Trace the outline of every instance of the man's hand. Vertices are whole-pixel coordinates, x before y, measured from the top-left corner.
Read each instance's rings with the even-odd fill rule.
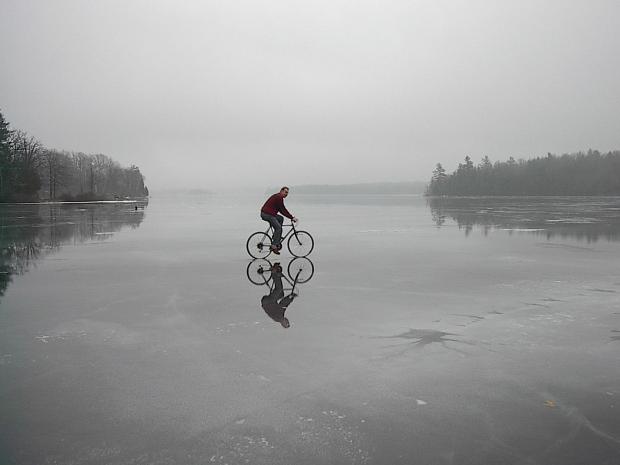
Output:
[[[298,218],[294,217],[292,219],[293,224],[294,223],[298,222]]]

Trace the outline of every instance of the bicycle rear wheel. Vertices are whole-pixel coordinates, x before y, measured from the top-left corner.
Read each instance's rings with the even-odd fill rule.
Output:
[[[308,282],[312,277],[314,273],[314,266],[311,260],[305,257],[297,257],[290,262],[287,269],[287,273],[291,279],[299,284]]]
[[[246,248],[250,256],[254,258],[266,258],[271,252],[271,237],[264,232],[254,232],[248,239],[246,243]]]
[[[304,231],[295,231],[289,238],[287,243],[288,249],[293,256],[298,257],[305,257],[311,253],[313,249],[314,245],[314,241],[312,237],[308,232]]]
[[[264,259],[254,259],[248,264],[246,272],[248,278],[253,284],[257,285],[261,285],[268,284],[271,279],[271,269],[272,265],[268,260]]]

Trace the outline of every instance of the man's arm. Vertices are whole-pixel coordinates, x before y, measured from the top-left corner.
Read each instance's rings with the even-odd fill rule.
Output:
[[[294,220],[294,216],[288,211],[284,205],[284,202],[282,198],[280,198],[278,208],[281,213],[288,218],[292,220]]]

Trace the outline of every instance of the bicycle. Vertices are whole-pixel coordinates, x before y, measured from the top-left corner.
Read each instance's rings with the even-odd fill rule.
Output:
[[[314,241],[310,233],[296,229],[294,223],[283,225],[283,228],[289,228],[287,232],[282,236],[282,243],[288,236],[287,247],[290,253],[296,257],[306,257],[311,253],[314,247]],[[250,256],[256,259],[268,257],[271,253],[272,237],[269,233],[273,233],[273,228],[270,224],[265,232],[259,231],[250,235],[246,243],[246,248]]]

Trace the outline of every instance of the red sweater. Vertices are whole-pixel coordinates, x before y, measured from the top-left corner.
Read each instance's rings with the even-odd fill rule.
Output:
[[[285,208],[284,204],[284,200],[282,196],[278,193],[277,193],[270,196],[261,209],[261,212],[274,216],[276,216],[279,211],[281,213],[289,219],[293,219],[293,215]]]

